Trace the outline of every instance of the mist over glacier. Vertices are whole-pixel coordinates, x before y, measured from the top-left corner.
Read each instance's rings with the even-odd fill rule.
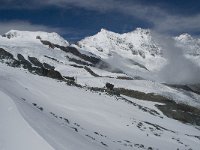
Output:
[[[145,79],[162,82],[172,84],[196,84],[200,83],[200,70],[199,66],[192,61],[186,57],[186,53],[183,52],[188,51],[187,47],[182,46],[178,45],[177,42],[174,37],[173,37],[159,33],[155,31],[151,31],[152,40],[157,44],[157,46],[161,48],[162,52],[162,56],[166,61],[166,63],[159,64],[160,66],[157,70],[153,71],[149,71],[147,66],[138,63],[138,60],[131,59],[123,57],[120,54],[113,52],[110,53],[111,57],[103,60],[109,64],[110,64],[109,69],[110,71],[114,71],[119,70],[123,72],[129,76],[134,77],[141,76],[145,78]],[[148,62],[145,64],[148,65]]]
[[[162,69],[158,71],[158,80],[163,81],[167,83],[176,84],[193,84],[200,83],[200,68],[194,63],[191,60],[187,59],[184,53],[184,49],[180,47],[179,47],[174,38],[156,33],[154,31],[153,36],[159,45],[163,48],[163,55],[168,61],[168,62]]]

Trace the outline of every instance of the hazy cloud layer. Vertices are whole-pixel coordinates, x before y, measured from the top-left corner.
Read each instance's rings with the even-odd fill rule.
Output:
[[[53,28],[42,25],[37,25],[29,23],[31,22],[23,21],[11,21],[9,22],[0,22],[0,34],[3,34],[8,31],[13,29],[13,30],[32,31],[44,31],[55,32],[59,32],[57,33],[61,32],[61,29],[57,28]]]

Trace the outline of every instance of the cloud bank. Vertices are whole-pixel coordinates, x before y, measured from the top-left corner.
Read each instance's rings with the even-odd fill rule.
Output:
[[[178,47],[173,38],[154,33],[154,36],[153,36],[155,39],[159,44],[162,47],[164,55],[168,62],[168,64],[163,67],[158,73],[157,79],[163,82],[174,84],[193,84],[200,83],[200,70],[199,66],[198,66],[184,56],[184,50]]]
[[[43,31],[58,32],[58,33],[61,32],[61,29],[57,28],[53,28],[42,25],[32,24],[30,22],[24,21],[11,21],[9,22],[0,22],[0,34],[4,34],[5,32],[9,32],[8,31],[13,29],[14,30],[30,31]]]

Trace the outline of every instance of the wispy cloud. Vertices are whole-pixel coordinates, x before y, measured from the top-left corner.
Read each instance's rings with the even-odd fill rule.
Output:
[[[166,14],[164,19],[156,19],[154,20],[155,26],[154,28],[159,31],[162,32],[179,32],[179,33],[184,32],[191,32],[200,31],[200,14],[195,15],[191,16],[178,16],[174,15],[174,16]]]
[[[41,31],[56,32],[62,32],[62,29],[49,27],[48,26],[33,24],[29,23],[31,22],[23,21],[11,21],[7,22],[0,22],[0,34],[2,34],[9,31],[10,30],[14,29],[15,30],[20,30],[24,31],[22,30],[33,31]]]

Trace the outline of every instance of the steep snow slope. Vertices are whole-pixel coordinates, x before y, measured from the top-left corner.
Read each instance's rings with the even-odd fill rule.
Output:
[[[200,132],[198,128],[170,119],[165,116],[155,107],[153,102],[141,101],[132,98],[111,96],[104,93],[94,92],[89,91],[75,87],[68,86],[63,82],[58,82],[55,80],[26,73],[22,70],[15,68],[11,68],[4,65],[0,64],[0,75],[1,82],[0,86],[1,96],[4,91],[3,98],[5,94],[10,97],[9,101],[16,104],[18,109],[25,120],[31,126],[30,130],[34,129],[38,134],[42,137],[55,149],[64,150],[68,149],[72,150],[83,149],[87,150],[100,149],[121,149],[125,150],[134,149],[189,149],[198,150],[200,141],[199,136]],[[6,136],[13,133],[6,132]],[[33,146],[33,143],[28,146]],[[126,102],[128,99],[129,103]],[[26,138],[28,139],[28,134]]]
[[[72,76],[82,75],[83,77],[84,75],[88,76],[90,75],[84,68],[74,69],[73,74],[71,70],[75,67],[73,67],[69,66],[77,63],[70,60],[72,59],[76,59],[74,60],[80,61],[87,64],[91,64],[90,62],[86,61],[79,57],[74,55],[70,52],[68,53],[58,48],[52,48],[47,45],[42,44],[40,40],[41,39],[36,39],[36,36],[40,36],[43,39],[55,44],[61,44],[58,46],[66,46],[69,44],[65,40],[55,33],[38,32],[18,31],[11,31],[5,34],[6,36],[11,35],[12,35],[10,39],[6,37],[1,37],[0,35],[0,48],[2,48],[13,55],[15,59],[19,59],[17,54],[21,54],[25,59],[29,61],[29,57],[34,57],[40,61],[38,62],[45,63],[46,63],[56,68],[54,69],[56,70],[69,73]]]
[[[0,149],[3,150],[15,150],[13,149],[20,150],[28,150],[26,149],[33,150],[40,150],[38,149],[45,150],[53,150],[53,148],[35,131],[24,119],[19,112],[14,102],[9,96],[4,93],[0,90],[0,134]],[[2,81],[4,80],[2,74],[1,73],[0,81],[2,85]]]

